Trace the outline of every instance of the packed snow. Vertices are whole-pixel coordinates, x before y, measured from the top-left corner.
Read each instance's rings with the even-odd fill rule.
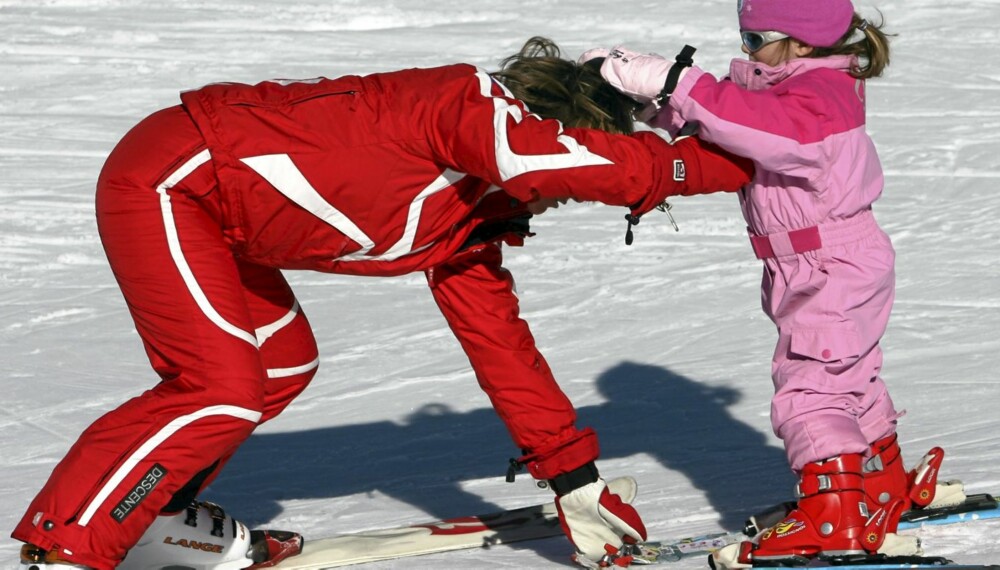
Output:
[[[80,431],[106,411],[155,382],[103,254],[94,223],[93,190],[103,160],[121,136],[146,114],[178,102],[178,92],[212,82],[332,76],[464,62],[491,69],[535,34],[553,38],[571,58],[591,47],[618,44],[673,56],[686,42],[698,47],[697,63],[720,75],[740,53],[734,0],[668,1],[301,0],[280,2],[261,0],[0,0],[0,351],[4,368],[0,377],[0,558],[13,567],[19,544],[6,536]],[[635,475],[641,486],[636,502],[655,540],[739,527],[747,512],[791,497],[794,481],[769,424],[770,358],[776,331],[759,309],[760,264],[750,250],[735,196],[676,199],[677,233],[663,216],[646,216],[631,247],[624,245],[624,209],[592,204],[569,205],[533,220],[536,237],[506,253],[506,264],[516,277],[524,315],[562,385],[579,409],[580,426],[593,426],[601,434],[603,475]],[[877,21],[879,8],[895,37],[893,61],[885,77],[869,82],[868,123],[886,169],[886,189],[875,211],[898,251],[898,299],[886,338],[884,375],[898,407],[908,410],[898,433],[909,466],[936,444],[947,451],[942,477],[964,479],[970,492],[1000,492],[1000,384],[1000,57],[1000,0],[890,0],[856,5]],[[506,460],[517,453],[432,301],[422,275],[382,280],[292,272],[289,278],[317,332],[321,369],[313,384],[281,417],[257,430],[205,495],[251,525],[298,530],[309,538],[486,512],[548,500],[527,475],[505,484]],[[562,537],[406,560],[410,568],[566,567],[571,546]],[[927,553],[969,563],[1000,563],[1000,522],[918,529]],[[384,569],[405,565],[398,560],[369,566]],[[705,567],[700,558],[675,568]]]

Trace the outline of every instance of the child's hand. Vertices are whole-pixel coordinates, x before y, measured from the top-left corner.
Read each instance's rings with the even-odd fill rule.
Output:
[[[607,48],[593,48],[583,53],[577,60],[577,64],[581,66],[592,60],[606,58],[609,54],[611,50]]]
[[[654,54],[641,54],[620,46],[609,50],[602,48],[588,50],[579,58],[578,63],[582,64],[594,59],[604,58],[600,71],[603,77],[618,90],[639,102],[644,104],[657,100],[664,86],[668,73],[675,62]]]

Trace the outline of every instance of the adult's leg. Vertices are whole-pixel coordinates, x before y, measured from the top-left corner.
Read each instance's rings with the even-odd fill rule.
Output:
[[[263,412],[260,423],[264,423],[281,413],[288,404],[305,389],[316,374],[319,362],[317,346],[309,323],[287,282],[279,270],[237,260],[237,268],[259,347],[259,355],[266,372]],[[235,451],[227,454],[198,474],[174,495],[163,511],[167,513],[181,512],[218,476]]]
[[[317,372],[319,362],[318,351],[311,327],[302,309],[285,279],[278,270],[240,261],[237,265],[254,329],[255,336],[258,340],[261,361],[264,365],[267,379],[264,388],[264,407],[261,423],[274,418],[297,396],[305,389]]]
[[[97,211],[99,228],[108,258],[151,362],[162,380],[153,388],[98,419],[79,437],[29,508],[12,536],[46,549],[58,548],[65,558],[100,570],[113,568],[177,492],[221,458],[227,457],[254,430],[264,411],[266,371],[260,358],[251,315],[237,266],[217,223],[189,193],[178,190],[189,177],[211,180],[211,168],[196,132],[181,110],[174,108],[149,118],[128,134],[109,159],[98,185]]]

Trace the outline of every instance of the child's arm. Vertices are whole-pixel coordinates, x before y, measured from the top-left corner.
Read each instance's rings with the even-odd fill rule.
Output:
[[[698,136],[732,153],[751,159],[762,169],[797,176],[811,177],[822,162],[822,147],[814,145],[828,135],[823,120],[825,103],[818,95],[811,96],[809,91],[780,95],[771,90],[749,91],[726,79],[719,80],[698,67],[680,67],[675,88],[664,90],[671,69],[676,68],[676,62],[655,54],[642,54],[619,47],[609,50],[591,50],[580,58],[604,57],[600,73],[617,89],[639,101],[661,106],[659,113],[648,122],[652,125],[674,133],[685,123],[699,123]],[[810,92],[822,93],[822,89]]]
[[[716,144],[734,154],[752,159],[761,169],[787,175],[812,179],[825,162],[826,146],[819,144],[830,134],[825,128],[823,102],[816,91],[791,92],[772,90],[749,91],[726,79],[719,80],[699,68],[692,68],[678,84],[665,109],[669,116],[699,123],[699,137]]]

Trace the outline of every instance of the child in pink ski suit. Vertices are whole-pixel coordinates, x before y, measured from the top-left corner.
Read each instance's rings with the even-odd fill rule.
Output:
[[[937,468],[944,453],[936,448],[926,459],[932,468],[906,473],[895,436],[897,412],[880,375],[883,355],[878,343],[885,331],[894,296],[894,251],[888,235],[878,226],[871,208],[883,189],[883,172],[873,143],[865,131],[865,79],[880,75],[888,60],[888,41],[879,28],[856,14],[850,0],[740,0],[738,7],[743,49],[750,59],[733,59],[729,76],[721,81],[691,64],[692,48],[685,48],[675,61],[623,49],[591,50],[580,59],[587,61],[604,56],[602,75],[623,92],[660,110],[650,123],[676,133],[684,124],[698,124],[698,137],[755,162],[756,177],[739,193],[753,251],[763,263],[762,306],[779,331],[771,369],[775,390],[771,412],[774,433],[783,440],[792,469],[801,476],[796,509],[758,539],[724,551],[716,560],[719,566],[741,566],[757,561],[835,553],[918,552],[917,544],[892,534],[883,546],[884,535],[893,532],[903,509],[927,505],[935,494]],[[881,527],[866,529],[867,511]]]

